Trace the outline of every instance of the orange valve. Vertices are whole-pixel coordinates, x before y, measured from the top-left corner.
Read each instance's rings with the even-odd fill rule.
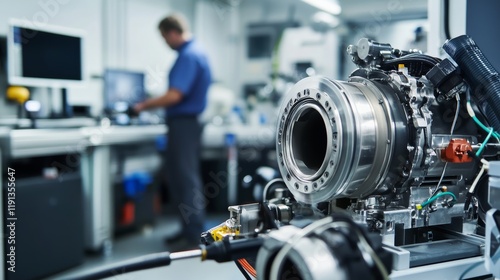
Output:
[[[465,139],[452,139],[446,148],[441,152],[441,156],[444,161],[455,163],[460,163],[471,162],[473,159],[468,155],[468,151],[472,151],[472,147],[469,142]]]

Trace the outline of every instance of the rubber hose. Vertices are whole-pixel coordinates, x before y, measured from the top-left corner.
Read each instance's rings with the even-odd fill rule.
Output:
[[[458,65],[461,69],[461,73],[463,77],[472,89],[472,95],[478,106],[485,115],[489,123],[496,131],[500,130],[500,78],[498,73],[473,40],[468,35],[462,35],[446,42],[442,47]]]

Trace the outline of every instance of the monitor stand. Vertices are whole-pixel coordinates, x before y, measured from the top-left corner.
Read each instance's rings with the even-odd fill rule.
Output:
[[[62,104],[61,111],[61,118],[66,119],[66,118],[70,118],[73,116],[71,108],[68,102],[67,91],[67,89],[66,88],[62,88],[61,91],[61,106]]]
[[[67,98],[67,90],[66,88],[62,88],[61,90],[62,102],[62,118],[69,118],[69,106]]]
[[[51,88],[51,95],[50,119],[67,119],[73,116],[71,108],[68,102],[68,98],[67,89],[65,88],[57,89],[59,88]]]

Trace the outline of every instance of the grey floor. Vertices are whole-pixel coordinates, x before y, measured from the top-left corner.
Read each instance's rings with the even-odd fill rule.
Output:
[[[164,217],[159,218],[155,226],[145,227],[141,230],[127,235],[118,237],[114,242],[111,250],[107,256],[101,255],[88,255],[82,265],[68,270],[48,278],[46,280],[66,279],[70,279],[74,276],[79,274],[96,268],[103,265],[108,265],[112,263],[147,254],[168,251],[168,249],[164,244],[164,237],[174,235],[180,228],[179,222],[173,217]],[[160,279],[164,280],[173,279],[245,279],[233,263],[226,263],[220,264],[213,261],[208,261],[202,262],[197,259],[190,259],[173,262],[170,266],[140,271],[132,273],[117,275],[107,279],[119,280]],[[214,225],[223,222],[227,217],[221,215],[210,217],[206,223]]]

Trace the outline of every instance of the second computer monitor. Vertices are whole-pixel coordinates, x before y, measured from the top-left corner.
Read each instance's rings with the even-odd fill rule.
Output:
[[[105,109],[109,112],[122,113],[130,112],[134,105],[145,100],[146,96],[144,84],[145,75],[141,72],[117,69],[106,69],[104,76]]]

